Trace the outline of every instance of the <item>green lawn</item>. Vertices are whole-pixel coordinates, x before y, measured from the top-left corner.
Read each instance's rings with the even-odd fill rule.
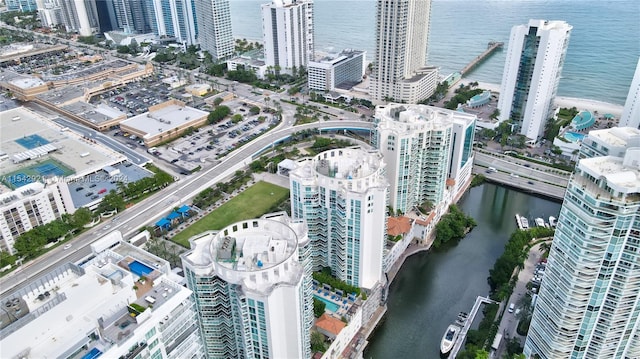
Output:
[[[185,247],[189,248],[188,239],[195,235],[208,230],[219,230],[230,224],[243,220],[257,218],[270,211],[270,209],[287,199],[289,195],[289,190],[285,188],[265,182],[260,181],[235,197],[212,212],[173,237],[171,240]]]

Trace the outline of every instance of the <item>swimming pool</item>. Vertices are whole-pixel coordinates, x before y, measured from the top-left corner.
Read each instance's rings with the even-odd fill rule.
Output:
[[[136,260],[128,264],[130,271],[134,273],[139,276],[143,276],[147,275],[152,272],[153,272],[154,269]]]
[[[575,143],[583,141],[583,140],[586,135],[579,133],[573,132],[569,132],[569,131],[564,134],[564,138],[570,141]]]
[[[83,359],[94,359],[102,355],[102,352],[96,348],[93,348],[92,350],[85,354],[82,358]]]
[[[326,307],[325,305],[326,310],[336,313],[339,308],[339,305],[322,297],[314,295],[314,299],[315,298],[325,303]]]

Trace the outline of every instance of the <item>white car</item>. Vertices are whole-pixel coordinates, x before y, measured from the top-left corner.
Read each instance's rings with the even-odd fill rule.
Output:
[[[62,248],[65,250],[66,250],[72,247],[72,244],[67,244]]]

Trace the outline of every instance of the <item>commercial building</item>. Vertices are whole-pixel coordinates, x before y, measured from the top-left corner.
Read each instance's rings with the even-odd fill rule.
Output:
[[[559,217],[544,276],[536,303],[524,349],[527,358],[583,358],[587,359],[606,358],[630,359],[640,357],[640,295],[640,162],[640,147],[628,147],[622,153],[581,159],[569,183]]]
[[[307,220],[312,248],[312,262],[314,270],[330,267],[334,276],[351,285],[369,289],[373,288],[381,282],[383,245],[386,239],[386,219],[388,183],[385,177],[385,165],[381,155],[375,151],[368,151],[358,148],[345,148],[323,152],[314,157],[298,161],[289,173],[291,194],[291,209],[292,217]]]
[[[300,258],[300,246],[306,246],[307,239],[305,223],[287,219],[277,220],[272,217],[238,222],[216,232],[205,232],[190,239],[191,250],[182,256],[187,286],[193,290],[207,357],[218,358],[310,358],[310,326],[312,322],[313,309],[309,274],[304,264],[305,260]]]
[[[438,74],[436,68],[426,66],[426,57],[430,24],[431,0],[416,0],[400,1],[378,0],[377,5],[376,38],[376,49],[374,67],[371,78],[370,91],[373,101],[393,101],[407,103],[416,103],[431,96],[436,88]]]
[[[619,124],[620,126],[640,128],[640,59],[639,59],[625,104],[622,116],[621,116]]]
[[[352,50],[345,50],[338,54],[325,56],[317,61],[310,61],[307,68],[308,76],[308,89],[324,92],[327,91],[334,91],[337,89],[342,89],[349,90],[355,85],[361,82],[365,73],[365,62],[366,54],[364,51]]]
[[[151,147],[161,142],[167,141],[180,136],[186,130],[190,128],[196,128],[206,124],[209,113],[198,109],[186,106],[183,102],[174,99],[157,105],[149,107],[149,111],[121,122],[120,125],[121,130],[128,132],[142,139],[147,147]]]
[[[530,20],[527,25],[519,25],[512,28],[506,57],[498,104],[500,122],[510,120],[514,125],[514,130],[532,140],[537,141],[543,134],[545,129],[546,121],[554,115],[553,101],[556,95],[568,45],[572,26],[563,21]]]
[[[155,17],[155,21],[157,25],[157,34],[162,37],[163,36],[175,37],[177,41],[186,45],[192,45],[197,43],[198,32],[196,16],[196,0],[154,0],[153,2]]]
[[[266,65],[272,67],[275,72],[291,73],[302,67],[307,67],[309,61],[313,60],[314,46],[313,0],[273,0],[270,4],[262,4],[262,17],[263,39]]]
[[[409,213],[415,206],[422,206],[426,201],[434,208],[441,208],[445,211],[455,198],[460,195],[469,184],[473,159],[472,147],[474,136],[476,116],[471,114],[423,105],[390,104],[386,106],[378,106],[375,113],[376,126],[374,132],[374,144],[382,154],[387,165],[387,177],[390,183],[389,198],[389,206],[404,213]]]
[[[167,262],[127,243],[117,243],[123,238],[118,231],[98,241],[108,240],[111,247],[94,253],[92,259],[81,264],[67,263],[33,280],[21,289],[13,292],[1,299],[4,310],[0,313],[1,320],[0,343],[3,357],[12,358],[95,358],[99,356],[106,358],[205,358],[191,291],[178,283]]]
[[[231,17],[228,0],[199,0],[195,2],[196,21],[198,28],[198,38],[201,50],[206,51],[210,53],[214,61],[219,61],[229,59],[234,53],[234,44],[232,32]]]

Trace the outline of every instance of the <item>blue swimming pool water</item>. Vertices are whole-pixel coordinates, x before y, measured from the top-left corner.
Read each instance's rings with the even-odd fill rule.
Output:
[[[336,313],[339,308],[339,305],[324,298],[319,296],[314,295],[314,299],[315,298],[325,303],[326,307],[325,305],[326,310]]]
[[[584,134],[573,132],[567,132],[564,134],[564,138],[574,143],[579,141],[583,141],[583,140],[585,136]]]
[[[139,276],[143,276],[153,272],[153,268],[150,267],[136,260],[135,260],[129,264],[129,267],[131,271],[132,272]]]
[[[101,351],[96,348],[93,348],[93,349],[83,356],[81,359],[93,359],[99,357],[102,353]]]

